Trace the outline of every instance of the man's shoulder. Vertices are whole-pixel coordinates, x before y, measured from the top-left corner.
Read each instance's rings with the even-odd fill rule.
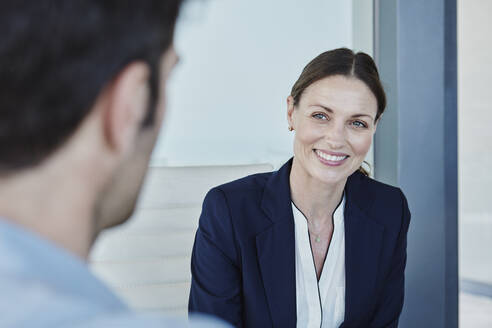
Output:
[[[0,314],[0,327],[151,327],[174,327],[178,328],[185,327],[194,328],[227,327],[226,325],[212,318],[199,316],[188,321],[184,318],[180,318],[162,315],[150,315],[137,313],[120,303],[102,302],[96,298],[89,298],[66,290],[48,280],[22,272],[9,272],[0,270]],[[84,284],[84,281],[74,281],[74,284]]]
[[[2,315],[0,317],[0,327],[114,327],[144,327],[151,328],[156,327],[196,328],[229,327],[224,323],[210,317],[200,316],[192,317],[189,321],[184,317],[175,317],[163,315],[155,315],[139,313],[123,307],[116,307],[102,306],[94,302],[90,302],[86,299],[64,293],[51,286],[30,280],[2,277],[0,283],[2,290],[0,297],[0,306]]]

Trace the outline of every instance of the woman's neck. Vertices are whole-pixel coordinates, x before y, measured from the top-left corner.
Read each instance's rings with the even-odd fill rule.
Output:
[[[294,203],[306,217],[311,224],[316,225],[331,222],[333,214],[340,202],[342,198],[345,186],[346,178],[342,181],[332,184],[323,183],[309,175],[307,173],[294,158],[290,175],[291,198]]]

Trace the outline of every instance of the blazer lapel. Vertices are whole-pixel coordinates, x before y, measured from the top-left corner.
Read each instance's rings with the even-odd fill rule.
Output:
[[[266,215],[273,222],[270,227],[256,236],[257,256],[269,308],[274,327],[296,327],[296,303],[295,256],[295,233],[290,194],[289,177],[292,160],[284,165],[281,169],[272,175],[266,185],[262,201],[262,207]]]
[[[378,273],[379,259],[381,249],[384,227],[366,215],[366,213],[360,207],[365,208],[370,205],[372,195],[365,193],[361,184],[359,184],[361,177],[356,173],[348,179],[346,192],[347,194],[347,200],[345,208],[345,243],[346,289],[345,320],[341,327],[352,326],[359,320],[364,319],[366,312],[373,302],[370,295],[374,295],[374,290]]]

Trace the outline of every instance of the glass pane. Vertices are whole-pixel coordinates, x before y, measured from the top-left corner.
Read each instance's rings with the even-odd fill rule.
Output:
[[[460,315],[461,327],[492,327],[492,191],[490,187],[492,183],[492,128],[487,125],[492,119],[492,68],[490,64],[492,49],[492,22],[489,17],[492,10],[492,0],[478,0],[472,1],[458,0],[458,93],[459,137],[459,224],[460,257],[461,303]]]

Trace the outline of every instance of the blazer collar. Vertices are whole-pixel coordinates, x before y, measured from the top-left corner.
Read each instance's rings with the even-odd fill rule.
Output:
[[[374,302],[373,298],[376,293],[376,285],[377,281],[381,249],[383,241],[384,227],[373,218],[371,212],[376,194],[369,186],[370,180],[360,172],[356,171],[348,178],[345,189],[346,198],[344,218],[345,222],[345,269],[346,273],[345,306],[345,318],[341,327],[364,326],[367,313]]]
[[[274,223],[286,220],[293,220],[291,205],[290,174],[293,158],[292,158],[287,162],[277,171],[272,173],[265,186],[261,206],[270,220]]]
[[[358,170],[348,177],[345,188],[346,202],[346,208],[355,206],[364,213],[368,213],[371,208],[374,201],[375,193],[369,192],[367,184],[369,178],[368,178]],[[366,219],[371,219],[369,215],[364,215]]]
[[[272,174],[265,185],[261,206],[266,215],[273,222],[270,227],[256,236],[257,256],[263,283],[273,327],[296,328],[296,291],[295,268],[295,237],[294,222],[291,205],[289,178],[292,161],[291,159],[277,171]]]

